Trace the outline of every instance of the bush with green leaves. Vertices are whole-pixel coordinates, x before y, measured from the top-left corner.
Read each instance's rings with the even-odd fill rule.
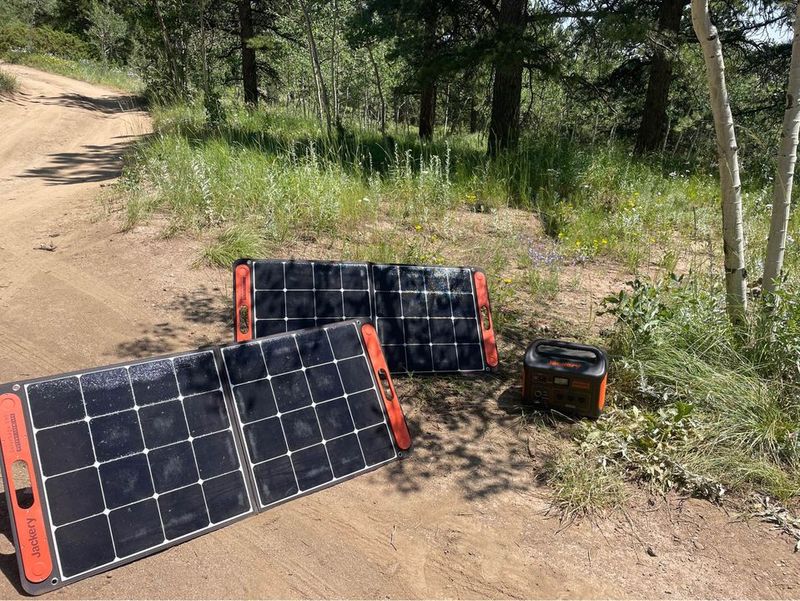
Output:
[[[724,309],[724,291],[693,275],[681,278],[669,277],[655,283],[638,280],[630,283],[630,288],[606,299],[606,311],[618,319],[610,340],[616,403],[634,413],[600,420],[586,437],[587,442],[600,439],[619,449],[619,438],[641,421],[657,416],[659,437],[673,431],[663,420],[671,415],[691,417],[690,426],[669,448],[658,447],[664,441],[636,438],[645,441],[645,452],[640,445],[615,456],[629,463],[640,477],[693,490],[699,478],[707,495],[707,482],[739,492],[755,490],[786,500],[800,495],[800,387],[797,380],[797,363],[800,352],[797,305],[800,297],[795,289],[784,287],[775,306],[765,308],[753,302],[752,328],[742,335],[730,328]],[[666,468],[671,477],[665,480],[659,470]],[[602,456],[609,450],[602,445],[596,448]]]
[[[46,26],[35,27],[17,22],[12,22],[0,25],[0,56],[10,57],[16,54],[45,54],[71,60],[89,59],[93,56],[91,46],[78,36]]]

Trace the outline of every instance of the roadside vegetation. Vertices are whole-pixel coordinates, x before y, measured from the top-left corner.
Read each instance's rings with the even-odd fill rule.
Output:
[[[16,22],[0,24],[0,59],[10,63],[24,65],[60,75],[137,94],[144,92],[143,81],[134,69],[99,59],[92,49],[91,45],[76,35],[54,29],[47,26],[35,27]]]
[[[19,85],[15,76],[1,69],[0,70],[0,94],[7,95],[12,94],[18,90]]]

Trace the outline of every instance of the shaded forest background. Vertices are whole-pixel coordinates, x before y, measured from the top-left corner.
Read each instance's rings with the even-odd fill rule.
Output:
[[[0,10],[0,52],[41,50],[74,59],[92,58],[133,70],[143,81],[150,96],[163,100],[203,96],[212,114],[221,94],[233,88],[247,104],[270,103],[317,116],[326,130],[347,125],[386,131],[413,130],[425,141],[467,131],[484,137],[489,155],[517,146],[520,135],[546,133],[589,142],[619,140],[638,154],[655,153],[667,164],[684,161],[690,169],[708,167],[713,134],[702,60],[685,0],[585,2],[576,0],[530,3],[523,0],[427,0],[237,1],[7,0]],[[772,173],[769,163],[777,141],[790,53],[792,5],[769,0],[764,2],[718,2],[712,7],[725,49],[731,97],[746,172],[766,179]]]

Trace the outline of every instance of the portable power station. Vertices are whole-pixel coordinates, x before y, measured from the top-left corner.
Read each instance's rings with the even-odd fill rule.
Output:
[[[530,345],[525,353],[523,370],[523,402],[539,405],[543,407],[587,417],[598,418],[604,405],[607,374],[607,361],[605,353],[597,347],[564,341],[545,339],[537,339]]]

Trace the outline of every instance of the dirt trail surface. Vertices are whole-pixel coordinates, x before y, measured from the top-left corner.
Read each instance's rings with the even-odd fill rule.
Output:
[[[547,490],[537,479],[550,451],[520,426],[519,415],[503,408],[517,393],[498,378],[478,381],[474,388],[445,381],[436,404],[415,402],[420,387],[437,385],[398,379],[417,447],[404,461],[248,519],[134,563],[56,591],[49,596],[74,598],[335,597],[373,598],[596,597],[795,597],[800,595],[800,569],[789,540],[757,522],[743,522],[704,501],[673,499],[633,502],[625,517],[582,521],[565,529],[548,511]],[[98,198],[112,191],[101,189],[118,177],[125,148],[148,130],[148,118],[125,96],[91,85],[25,68],[3,65],[20,79],[21,92],[0,102],[0,381],[34,377],[228,340],[230,330],[229,275],[223,270],[192,267],[199,248],[191,239],[161,239],[151,227],[120,234],[117,216],[107,214]],[[0,598],[20,596],[13,546],[4,538],[0,547]],[[1,502],[0,526],[9,538],[5,502]]]

